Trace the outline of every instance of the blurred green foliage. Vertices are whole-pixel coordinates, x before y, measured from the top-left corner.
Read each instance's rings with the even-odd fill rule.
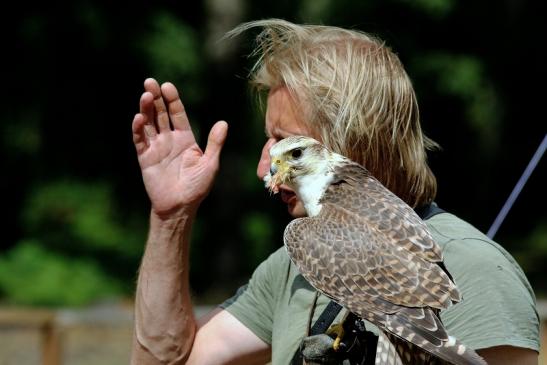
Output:
[[[252,270],[260,262],[271,253],[272,249],[271,243],[275,241],[274,232],[271,223],[270,217],[265,212],[249,212],[241,221],[242,236],[246,239],[245,245],[248,268]]]
[[[2,294],[13,304],[67,305],[76,306],[87,304],[97,299],[121,294],[121,286],[118,280],[109,276],[96,262],[83,258],[76,259],[57,253],[48,251],[40,241],[20,241],[18,245],[0,258],[0,285],[2,289]]]
[[[476,57],[467,55],[458,55],[446,53],[432,53],[424,55],[420,55],[412,61],[416,72],[427,75],[435,80],[437,92],[453,96],[463,101],[466,120],[481,142],[483,153],[488,155],[488,151],[494,151],[499,138],[501,107],[498,101],[498,96],[485,71],[483,62]]]
[[[186,102],[193,103],[199,100],[202,94],[200,79],[203,65],[202,61],[204,57],[196,31],[191,27],[172,14],[162,11],[151,16],[151,31],[143,36],[139,44],[145,59],[149,65],[150,71],[158,80],[171,80],[174,84],[186,84],[184,96]]]
[[[401,0],[401,2],[405,3],[410,6],[414,7],[419,10],[435,18],[441,18],[450,14],[453,10],[455,6],[455,0]]]
[[[29,198],[24,208],[22,221],[26,230],[30,236],[41,237],[50,241],[49,236],[57,237],[49,244],[73,251],[100,250],[130,256],[138,256],[141,250],[142,231],[135,232],[117,222],[115,215],[114,198],[110,187],[105,183],[99,182],[85,183],[68,180],[60,180],[52,183],[40,185],[29,192]],[[68,236],[71,240],[65,240]]]
[[[228,51],[218,45],[219,35],[243,21],[277,16],[291,21],[328,24],[359,29],[379,35],[399,54],[416,86],[425,132],[441,144],[444,150],[429,157],[439,181],[438,203],[486,231],[544,135],[543,96],[530,90],[545,77],[545,68],[537,55],[539,34],[544,34],[542,14],[531,1],[493,4],[484,1],[422,0],[357,1],[349,0],[252,1],[175,3],[166,1],[125,4],[78,0],[58,6],[16,3],[3,32],[13,34],[6,42],[6,97],[1,100],[5,117],[0,125],[3,178],[0,183],[5,196],[4,244],[0,250],[0,300],[5,303],[40,305],[83,305],[111,297],[131,297],[146,237],[149,207],[131,140],[130,126],[146,76],[177,84],[198,140],[203,147],[210,127],[216,120],[225,119],[231,124],[215,188],[202,205],[193,231],[191,281],[197,300],[220,300],[246,281],[255,266],[282,244],[282,232],[288,220],[283,204],[268,194],[256,177],[256,164],[264,139],[262,113],[244,79],[253,62],[243,56],[251,51],[252,34],[239,36]],[[496,237],[520,262],[538,293],[546,294],[547,224],[537,198],[544,196],[545,170],[541,163]]]
[[[120,222],[115,215],[114,196],[108,184],[100,182],[85,183],[68,179],[61,179],[51,183],[38,184],[28,191],[29,195],[22,209],[21,216],[24,237],[0,257],[0,290],[7,300],[12,304],[73,305],[82,305],[98,299],[121,295],[132,283],[124,282],[119,274],[124,271],[112,266],[115,262],[134,263],[142,253],[142,242],[145,232],[144,227],[138,227],[130,222]]]

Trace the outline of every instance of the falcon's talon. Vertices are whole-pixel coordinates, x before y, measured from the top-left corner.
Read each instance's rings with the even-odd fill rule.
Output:
[[[342,323],[339,324],[331,325],[327,331],[326,334],[331,335],[335,334],[337,336],[336,337],[333,343],[332,347],[335,351],[339,351],[341,347],[341,342],[345,334],[345,331]]]

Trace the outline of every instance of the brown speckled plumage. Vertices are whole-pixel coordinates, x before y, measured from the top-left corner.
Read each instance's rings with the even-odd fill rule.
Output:
[[[460,364],[484,364],[483,360],[473,351],[448,335],[439,318],[438,312],[461,300],[461,295],[451,279],[439,264],[443,259],[441,250],[434,241],[425,224],[409,206],[387,189],[358,164],[345,160],[332,167],[335,174],[334,182],[327,188],[320,201],[322,207],[318,215],[294,220],[286,227],[284,241],[290,257],[302,274],[316,289],[361,317],[378,326],[384,333],[380,338],[377,354],[377,364],[432,364],[444,361]]]

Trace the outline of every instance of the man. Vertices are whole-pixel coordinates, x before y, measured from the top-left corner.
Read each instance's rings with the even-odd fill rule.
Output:
[[[133,120],[133,136],[146,189],[151,201],[150,231],[139,275],[136,297],[135,334],[132,357],[133,364],[261,364],[270,361],[275,364],[288,364],[310,326],[329,301],[322,296],[316,299],[314,291],[296,270],[282,248],[257,267],[247,287],[204,318],[194,319],[188,284],[189,264],[188,260],[190,231],[199,206],[211,188],[219,163],[219,156],[229,128],[225,121],[218,122],[211,128],[205,152],[196,144],[185,110],[174,85],[167,83],[160,86],[154,79],[147,79],[140,103],[140,111]],[[301,26],[278,20],[269,20],[242,25],[234,33],[256,26],[265,28],[258,40],[261,57],[252,72],[252,80],[257,89],[269,91],[265,121],[267,137],[257,169],[260,180],[270,169],[269,149],[277,141],[291,135],[308,135],[320,140],[336,152],[343,154],[364,165],[386,186],[415,209],[432,203],[436,193],[436,181],[426,162],[426,149],[435,145],[421,133],[415,92],[397,56],[380,41],[366,34],[333,27]],[[451,214],[443,213],[426,220],[434,237],[444,250],[445,263],[463,294],[464,301],[441,314],[448,332],[472,347],[491,364],[536,364],[539,345],[539,325],[533,293],[523,273],[507,252],[469,225]],[[293,218],[306,215],[303,205],[293,191],[282,185],[280,194]]]

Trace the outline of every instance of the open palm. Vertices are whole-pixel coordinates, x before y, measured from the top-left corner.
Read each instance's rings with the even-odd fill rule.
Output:
[[[174,85],[166,83],[161,86],[153,79],[146,79],[145,84],[146,92],[142,95],[140,103],[140,112],[135,117],[133,123],[133,137],[145,186],[152,204],[152,208],[158,215],[166,215],[186,206],[197,207],[211,189],[218,168],[220,152],[226,136],[227,126],[225,122],[217,122],[211,130],[205,152],[200,149],[192,132],[185,110]]]

